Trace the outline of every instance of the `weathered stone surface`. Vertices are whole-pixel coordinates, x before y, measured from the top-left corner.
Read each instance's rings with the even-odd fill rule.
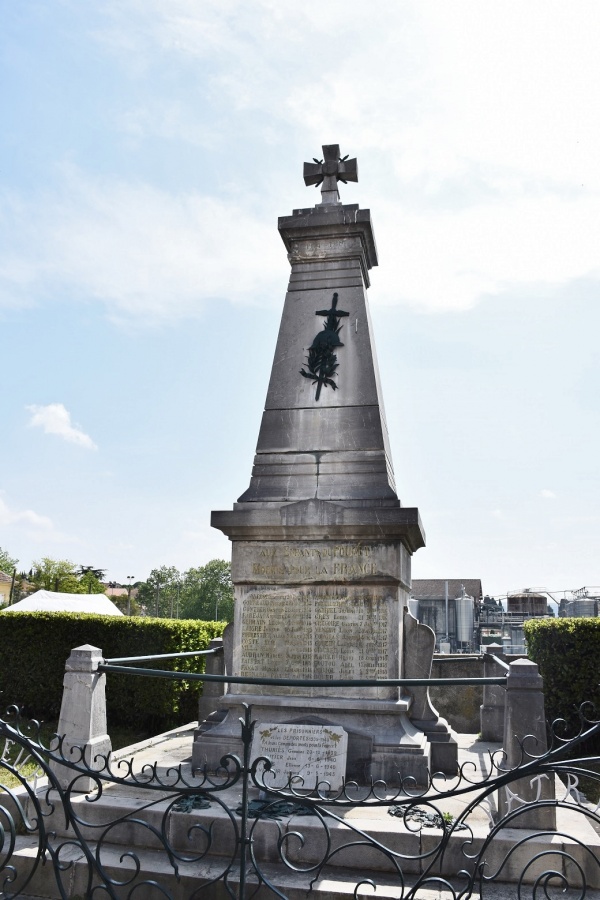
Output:
[[[547,741],[543,686],[543,680],[539,673],[537,665],[528,659],[520,659],[510,663],[506,687],[506,709],[504,723],[504,738],[505,768],[511,769],[529,762],[532,758],[542,756],[547,750]],[[540,800],[555,800],[554,781],[551,773],[530,777],[524,777],[501,789],[498,794],[498,811],[501,818],[517,810],[525,804]],[[540,806],[517,816],[511,824],[514,829],[536,828],[556,830],[556,808],[552,806],[544,807]]]
[[[366,287],[369,287],[368,270],[378,265],[378,260],[374,234],[372,227],[370,210],[362,209],[356,204],[345,204],[337,207],[324,209],[318,206],[293,210],[293,215],[280,217],[278,221],[278,228],[292,262],[296,258],[306,256],[310,259],[324,259],[329,264],[337,259],[359,258],[363,269]],[[309,241],[312,246],[310,250],[304,251],[303,241]],[[354,253],[349,253],[349,243],[353,246]],[[330,242],[334,239],[339,243],[335,246]],[[360,249],[356,254],[357,238]]]
[[[211,714],[214,710],[219,698],[224,694],[224,685],[218,682],[208,681],[203,683],[201,695],[198,702],[198,715],[200,723]],[[208,649],[217,652],[206,657],[205,662],[205,673],[212,675],[219,675],[221,676],[225,674],[225,656],[222,638],[214,638],[209,643]]]
[[[480,729],[483,740],[492,741],[502,741],[504,737],[504,724],[506,700],[506,688],[498,685],[486,685],[483,690],[483,700],[480,710]],[[502,646],[497,644],[487,645],[484,657],[483,672],[486,677],[502,676],[507,674],[506,669],[492,658],[495,656],[500,659],[502,655]]]
[[[307,587],[295,586],[279,587],[266,585],[236,587],[236,598],[240,611],[237,623],[239,629],[234,649],[234,667],[244,677],[262,677],[267,671],[272,678],[320,679],[382,679],[398,677],[399,631],[397,590],[383,587],[348,587],[340,585]],[[311,697],[322,696],[392,698],[398,694],[397,688],[304,688],[257,686],[252,691],[256,694],[300,694]],[[233,686],[232,691],[241,690],[241,686]]]
[[[457,742],[446,720],[440,717],[436,709],[432,706],[428,686],[411,688],[412,701],[411,710],[411,720],[415,726],[423,731],[431,745],[431,765],[434,772],[452,773],[456,771],[458,754]],[[424,679],[430,677],[435,643],[435,634],[432,629],[416,620],[406,609],[404,615],[403,653],[404,659],[404,674],[406,678]]]
[[[98,671],[98,666],[103,660],[101,649],[86,644],[72,650],[66,663],[60,714],[57,733],[63,737],[62,752],[65,759],[78,763],[83,760],[89,769],[103,769],[112,748],[107,729],[105,686],[107,677]],[[90,791],[94,786],[93,779],[84,776],[78,777],[77,772],[65,766],[53,763],[52,767],[61,785],[66,787],[73,782],[75,791]]]
[[[325,454],[330,451],[342,452],[354,446],[360,446],[362,451],[376,451],[385,452],[382,420],[379,408],[371,403],[363,403],[359,406],[343,407],[332,404],[339,396],[331,392],[327,395],[323,394],[320,408],[279,408],[267,409],[264,414],[257,445],[257,462],[260,462],[260,454],[271,453],[296,453],[305,452],[313,455],[315,463],[319,462],[318,454]],[[303,379],[299,386],[306,391],[314,393],[314,388],[309,379]],[[322,412],[325,405],[331,407],[326,415]],[[299,355],[298,366],[302,365],[303,357]],[[321,461],[328,462],[327,456],[320,456]],[[346,462],[357,461],[354,449],[354,459]],[[304,402],[311,402],[308,396]]]
[[[366,291],[369,267],[378,263],[369,210],[341,206],[296,210],[293,216],[280,219],[279,229],[287,248],[292,268],[276,348],[250,487],[239,499],[241,503],[262,502],[279,503],[314,497],[330,500],[388,500],[397,498]],[[332,377],[335,387],[326,385],[318,392],[312,379],[299,373],[306,366],[310,347],[324,326],[323,311],[333,304],[341,311],[338,332],[339,345],[335,347],[337,364]],[[273,454],[312,454],[301,468],[283,472]],[[353,456],[342,460],[342,466],[327,468],[330,453],[352,452]],[[362,468],[362,454],[368,454],[369,471]],[[372,457],[373,453],[380,454],[376,462]]]
[[[258,503],[236,504],[234,511],[214,511],[211,516],[211,524],[225,533],[233,541],[294,540],[324,540],[338,543],[342,541],[400,541],[407,551],[406,560],[415,551],[424,545],[424,533],[417,509],[358,502],[354,505],[329,502],[314,498],[287,504],[262,504]],[[407,575],[410,579],[410,568],[407,564]],[[410,587],[410,580],[405,585]]]
[[[239,755],[243,752],[238,728],[242,701],[251,704],[253,718],[257,721],[290,724],[311,724],[342,727],[348,734],[348,752],[346,778],[368,783],[371,778],[385,780],[391,784],[397,783],[399,772],[404,776],[412,776],[421,784],[425,783],[430,762],[430,745],[424,733],[414,726],[407,715],[411,699],[386,700],[334,697],[305,697],[298,695],[263,695],[248,693],[244,695],[228,693],[221,702],[228,713],[224,720],[202,735],[202,739],[195,742],[193,749],[193,766],[200,768],[217,766],[221,758],[228,753]]]
[[[350,314],[341,321],[339,337],[342,343],[337,352],[339,366],[336,376],[337,390],[323,389],[319,401],[315,401],[315,390],[310,380],[299,376],[299,370],[305,364],[307,353],[317,333],[323,330],[323,320],[316,311],[331,306],[332,292],[328,290],[314,290],[288,294],[276,349],[266,404],[266,410],[293,409],[319,411],[327,407],[351,412],[353,407],[379,406],[381,401],[378,390],[376,367],[369,327],[370,323],[366,303],[366,296],[362,288],[339,290],[339,305]],[[310,450],[329,449],[313,443]],[[377,445],[381,446],[381,434]],[[353,446],[346,443],[341,446]],[[369,436],[369,428],[365,437]]]
[[[348,541],[336,543],[332,542],[293,541],[237,541],[232,566],[232,576],[235,583],[248,583],[263,584],[266,580],[273,584],[317,583],[342,581],[346,583],[384,581],[395,584],[402,580],[402,569],[408,570],[409,556],[400,542],[375,542]]]

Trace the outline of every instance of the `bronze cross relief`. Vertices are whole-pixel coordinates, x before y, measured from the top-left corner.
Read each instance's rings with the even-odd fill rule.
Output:
[[[315,157],[313,163],[304,163],[303,177],[306,185],[321,186],[322,201],[320,205],[340,204],[340,200],[337,182],[358,181],[357,159],[348,159],[348,155],[341,159],[339,145],[322,145],[323,159],[318,161]]]
[[[338,389],[334,379],[338,365],[335,349],[345,346],[340,339],[339,334],[342,327],[341,318],[349,316],[349,312],[337,309],[338,299],[338,292],[333,294],[331,309],[316,310],[316,315],[326,317],[322,330],[315,337],[309,349],[305,367],[300,370],[301,375],[312,380],[313,384],[317,385],[315,400],[319,400],[322,387],[330,386],[334,390]]]

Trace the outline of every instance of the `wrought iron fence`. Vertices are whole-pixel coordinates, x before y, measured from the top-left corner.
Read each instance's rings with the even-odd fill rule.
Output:
[[[464,762],[452,777],[430,773],[424,786],[399,773],[399,785],[346,783],[335,792],[327,782],[306,783],[300,775],[289,776],[285,787],[274,787],[270,760],[252,757],[253,719],[249,706],[240,720],[243,755],[224,757],[217,772],[194,771],[187,765],[136,765],[136,758],[115,760],[102,754],[90,760],[82,748],[66,749],[62,735],[43,742],[37,722],[24,723],[14,706],[0,722],[0,898],[19,896],[141,898],[253,897],[258,890],[284,898],[294,893],[327,888],[356,896],[376,892],[402,899],[426,897],[435,889],[454,899],[483,896],[494,881],[514,883],[516,896],[549,897],[554,890],[576,889],[581,898],[600,888],[600,802],[588,801],[581,790],[600,792],[598,759],[576,756],[579,745],[600,731],[593,709],[584,703],[580,711],[580,733],[565,736],[563,722],[553,723],[550,750],[538,755],[529,738],[522,739],[520,764],[507,771],[503,751],[489,752],[480,766]],[[556,828],[543,825],[548,810],[557,816]],[[556,792],[544,790],[558,776]],[[102,667],[109,672],[116,660]]]

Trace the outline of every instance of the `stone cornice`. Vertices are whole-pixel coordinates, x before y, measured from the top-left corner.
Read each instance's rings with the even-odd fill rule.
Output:
[[[425,535],[417,508],[391,507],[347,507],[327,501],[307,500],[268,508],[254,508],[252,504],[248,504],[249,508],[226,511],[212,511],[210,524],[234,540],[401,540],[412,554],[425,545]]]

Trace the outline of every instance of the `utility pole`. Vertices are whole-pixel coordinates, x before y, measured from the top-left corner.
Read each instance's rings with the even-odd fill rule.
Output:
[[[445,626],[446,634],[445,636],[446,642],[450,642],[449,631],[449,606],[448,585],[448,581],[445,581]]]
[[[134,576],[127,576],[128,583],[127,590],[127,615],[130,616],[131,614],[131,597],[132,583],[134,579]]]
[[[9,601],[8,606],[12,605],[14,596],[14,591],[16,576],[16,566],[13,570],[10,590],[9,597]]]

